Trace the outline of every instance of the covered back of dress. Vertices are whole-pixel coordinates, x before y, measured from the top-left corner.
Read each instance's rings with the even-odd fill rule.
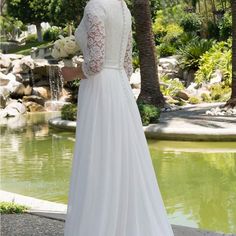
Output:
[[[85,75],[89,76],[98,73],[103,68],[109,66],[119,68],[125,68],[128,76],[132,75],[132,42],[131,15],[124,0],[90,0],[85,7],[84,15],[79,26],[78,27],[75,32],[75,37],[82,49],[84,57],[84,63],[82,67]]]
[[[105,48],[105,53],[106,63],[121,63],[124,61],[126,49],[128,41],[128,37],[131,30],[131,17],[130,13],[127,8],[126,3],[122,0],[99,0],[101,1],[105,1],[104,5],[106,5],[107,14],[105,30],[106,37],[105,40],[106,45]]]

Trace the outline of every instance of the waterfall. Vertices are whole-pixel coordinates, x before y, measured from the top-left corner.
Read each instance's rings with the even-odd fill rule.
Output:
[[[60,98],[62,94],[63,85],[63,78],[60,73],[58,73],[59,68],[58,65],[50,65],[48,68],[49,82],[51,98],[51,100],[46,102],[45,105],[46,110],[51,111],[56,111],[60,110],[63,105],[68,103],[66,102],[60,101]]]

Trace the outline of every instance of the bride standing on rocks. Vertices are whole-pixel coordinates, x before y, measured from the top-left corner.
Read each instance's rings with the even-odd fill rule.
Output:
[[[173,236],[173,232],[169,223],[152,164],[148,146],[143,130],[140,114],[128,79],[132,73],[132,40],[131,15],[124,0],[90,0],[86,5],[83,18],[75,32],[75,37],[83,52],[84,62],[76,68],[63,67],[62,74],[65,80],[71,80],[81,78],[79,89],[76,138],[70,183],[68,206],[64,232],[64,236]]]

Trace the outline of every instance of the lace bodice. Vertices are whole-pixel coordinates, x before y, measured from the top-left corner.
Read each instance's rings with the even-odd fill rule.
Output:
[[[83,52],[84,60],[82,67],[84,74],[88,77],[95,75],[101,71],[105,65],[111,65],[126,69],[125,70],[129,79],[133,72],[132,61],[132,40],[131,17],[130,12],[123,0],[90,0],[87,4],[84,11],[84,15],[79,26],[77,28],[75,32],[75,37]]]

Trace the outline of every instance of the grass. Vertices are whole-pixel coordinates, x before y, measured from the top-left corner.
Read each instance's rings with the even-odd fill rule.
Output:
[[[30,55],[31,49],[33,47],[37,47],[39,48],[51,45],[54,43],[52,42],[39,42],[35,41],[37,42],[32,42],[26,43],[26,45],[19,46],[19,47],[8,51],[8,53],[21,54],[26,55]]]
[[[9,214],[18,213],[22,213],[27,212],[25,211],[29,208],[26,206],[22,205],[11,202],[0,202],[0,214]]]

